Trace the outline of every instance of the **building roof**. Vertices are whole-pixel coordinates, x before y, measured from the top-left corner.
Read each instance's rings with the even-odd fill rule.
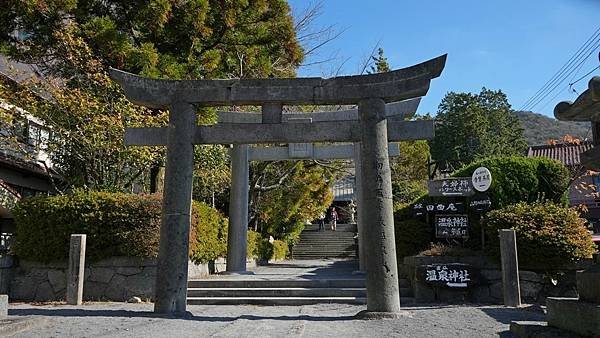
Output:
[[[578,143],[563,143],[557,144],[537,145],[529,147],[527,154],[527,157],[544,157],[560,161],[560,162],[569,167],[581,165],[581,153],[589,150],[593,148],[593,145],[591,141],[583,141]]]

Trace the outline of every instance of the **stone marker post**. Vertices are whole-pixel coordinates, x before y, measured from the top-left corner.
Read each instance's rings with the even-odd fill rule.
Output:
[[[84,272],[85,266],[86,236],[85,234],[72,234],[70,240],[70,246],[69,255],[67,289],[66,298],[67,304],[74,305],[81,305],[83,297]]]
[[[154,309],[155,313],[172,314],[183,314],[186,310],[187,280],[187,269],[189,250],[189,237],[191,218],[191,207],[194,151],[193,140],[196,124],[194,107],[190,104],[176,102],[170,106],[169,125],[167,136],[167,149],[162,214],[156,283],[156,297]]]
[[[511,229],[499,229],[502,271],[503,290],[504,306],[518,307],[521,305],[520,288],[519,282],[518,261],[515,230]]]
[[[391,181],[391,175],[388,152],[387,122],[385,112],[385,103],[382,99],[372,98],[359,101],[359,110],[362,148],[361,155],[361,189],[363,196],[363,215],[361,219],[364,227],[368,227],[369,231],[364,231],[365,255],[367,278],[367,312],[377,316],[391,316],[400,311],[400,299],[396,259]]]

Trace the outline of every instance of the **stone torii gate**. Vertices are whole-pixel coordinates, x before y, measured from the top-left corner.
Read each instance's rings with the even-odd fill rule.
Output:
[[[167,145],[165,176],[154,312],[166,314],[182,314],[186,312],[187,272],[191,207],[194,144],[242,144],[328,142],[361,142],[361,162],[362,190],[364,198],[364,220],[369,222],[365,240],[367,269],[367,312],[362,316],[396,316],[400,309],[400,302],[394,236],[392,194],[388,152],[388,141],[427,139],[433,136],[433,121],[387,121],[384,104],[423,96],[427,93],[432,79],[439,76],[445,65],[446,54],[420,64],[386,73],[330,78],[199,80],[162,80],[150,79],[111,69],[111,77],[123,87],[125,94],[132,102],[152,108],[169,110],[169,125],[165,128],[132,128],[126,130],[125,140],[127,145]],[[290,105],[311,104],[315,105],[358,104],[359,121],[339,122],[292,123],[281,125],[283,104]],[[218,124],[210,126],[196,126],[195,106],[261,105],[263,117],[260,124]]]
[[[354,159],[355,167],[357,208],[359,217],[358,221],[359,271],[365,271],[364,236],[364,228],[360,218],[363,213],[363,203],[360,191],[360,173],[359,158],[360,142],[352,144],[317,145],[304,143],[298,144],[290,144],[286,147],[249,147],[245,145],[234,145],[231,152],[232,174],[232,180],[230,198],[230,213],[228,230],[227,273],[244,273],[246,269],[248,206],[249,161],[307,160],[312,159]],[[282,122],[294,123],[303,122],[307,123],[329,121],[347,121],[358,120],[358,109],[310,113],[283,113]],[[408,100],[386,104],[386,115],[387,119],[402,120],[411,117],[415,114],[421,99],[417,98]],[[218,112],[217,123],[262,123],[262,113],[246,112]],[[389,143],[389,156],[399,156],[398,143]]]

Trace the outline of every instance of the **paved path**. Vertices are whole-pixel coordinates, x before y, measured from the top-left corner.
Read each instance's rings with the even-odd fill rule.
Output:
[[[98,303],[93,303],[77,307],[64,305],[54,306],[35,306],[27,304],[10,305],[9,317],[39,317],[39,325],[17,334],[13,337],[218,337],[499,337],[513,337],[508,331],[510,320],[543,320],[543,314],[494,306],[407,307],[403,309],[404,317],[396,320],[365,321],[353,319],[354,315],[366,307],[355,305],[323,304],[294,307],[284,306],[189,306],[190,316],[185,319],[156,318],[152,313],[152,304]]]
[[[245,280],[252,279],[262,280],[275,279],[350,279],[365,279],[364,275],[357,275],[352,273],[358,269],[358,262],[355,260],[331,259],[319,259],[317,260],[287,260],[275,262],[265,266],[257,266],[248,270],[253,274],[246,274],[240,275],[236,274],[232,275],[220,274],[207,277],[213,279],[241,279]]]
[[[354,319],[354,315],[365,309],[365,305],[325,304],[297,306],[209,305],[188,305],[189,315],[183,319],[178,319],[155,316],[152,312],[153,304],[99,303],[87,303],[82,306],[14,304],[9,305],[9,316],[10,320],[27,319],[35,325],[14,335],[16,337],[234,337],[457,337],[513,337],[508,331],[510,320],[542,320],[544,316],[539,313],[495,306],[408,306],[403,308],[403,318],[395,320],[364,321]],[[356,261],[318,260],[314,261],[286,261],[264,267],[254,268],[254,275],[242,275],[214,276],[210,278],[235,279],[300,279],[363,278],[352,273],[356,268]]]

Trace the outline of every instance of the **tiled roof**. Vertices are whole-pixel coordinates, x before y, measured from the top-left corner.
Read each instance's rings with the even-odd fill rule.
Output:
[[[593,145],[591,141],[583,141],[579,144],[566,144],[542,145],[530,146],[527,153],[527,157],[545,157],[557,160],[561,162],[566,166],[576,166],[581,164],[580,154],[593,148]]]

